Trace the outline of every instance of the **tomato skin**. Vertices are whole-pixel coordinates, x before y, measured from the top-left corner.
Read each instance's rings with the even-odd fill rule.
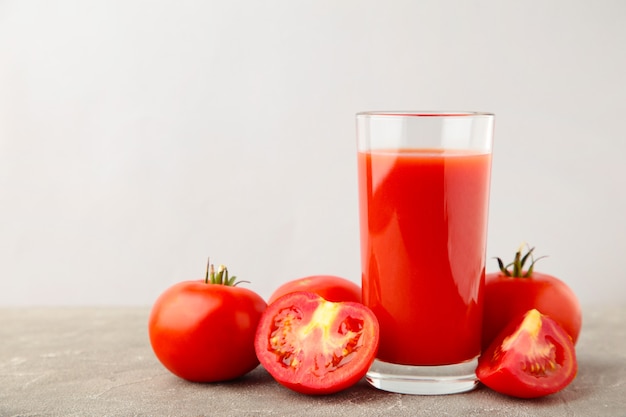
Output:
[[[208,284],[201,280],[195,281],[184,281],[174,285],[161,294],[154,304],[149,317],[149,334],[151,345],[158,359],[171,372],[181,378],[195,382],[212,382],[230,380],[241,376],[255,368],[259,364],[254,349],[254,338],[258,322],[267,305],[265,301],[256,293],[246,288],[215,284]]]
[[[566,387],[576,376],[578,370],[574,344],[568,334],[552,319],[533,309],[510,323],[500,334],[494,342],[480,358],[476,372],[478,378],[483,384],[500,393],[521,398],[535,398],[555,393]]]
[[[366,373],[374,360],[377,351],[379,339],[379,328],[377,319],[371,310],[362,304],[353,302],[331,302],[311,292],[297,292],[284,295],[268,306],[261,319],[256,334],[255,347],[258,359],[275,380],[286,387],[300,393],[312,395],[331,394],[345,389],[357,383]]]
[[[301,291],[314,293],[322,297],[328,301],[337,302],[343,302],[348,301],[361,303],[362,295],[361,288],[353,282],[341,277],[330,275],[313,275],[306,277],[295,279],[285,283],[276,289],[269,299],[268,304],[272,304],[272,302],[284,295],[289,293]]]
[[[484,293],[484,310],[482,342],[483,350],[487,348],[495,338],[507,325],[510,321],[533,308],[550,317],[558,323],[571,337],[574,344],[576,343],[582,326],[582,316],[580,304],[574,292],[562,281],[550,275],[534,271],[530,277],[508,277],[501,273],[486,274]]]

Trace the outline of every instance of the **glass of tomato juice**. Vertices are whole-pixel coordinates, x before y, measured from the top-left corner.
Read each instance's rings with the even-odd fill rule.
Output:
[[[457,393],[472,390],[477,384],[475,371],[481,347],[481,331],[493,132],[495,116],[491,113],[475,112],[364,112],[356,114],[363,302],[375,312],[380,324],[380,342],[377,356],[366,377],[373,387],[392,392],[429,395]]]

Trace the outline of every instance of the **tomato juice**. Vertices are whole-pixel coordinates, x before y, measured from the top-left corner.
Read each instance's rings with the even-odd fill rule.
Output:
[[[363,281],[363,302],[373,310],[380,322],[380,341],[377,359],[387,362],[408,365],[447,365],[471,360],[480,354],[486,243],[491,154],[476,151],[430,150],[394,150],[358,151],[360,221]]]

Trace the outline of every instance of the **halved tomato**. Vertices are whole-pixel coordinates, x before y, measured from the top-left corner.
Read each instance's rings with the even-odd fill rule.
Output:
[[[257,329],[255,341],[255,348],[258,359],[268,372],[281,384],[295,391],[306,394],[328,394],[340,391],[353,385],[365,375],[376,355],[379,341],[379,327],[377,319],[371,310],[362,304],[353,302],[330,302],[314,293],[306,292],[296,292],[284,295],[273,302],[263,314]]]
[[[566,387],[577,375],[577,364],[574,346],[570,337],[560,325],[549,317],[532,308],[505,328],[480,358],[476,372],[479,380],[488,387],[500,393],[521,398],[534,398],[555,393]]]

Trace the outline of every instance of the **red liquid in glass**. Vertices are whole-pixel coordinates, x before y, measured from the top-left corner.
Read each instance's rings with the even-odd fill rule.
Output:
[[[376,151],[358,153],[361,243],[363,280],[363,302],[373,310],[380,323],[380,343],[378,359],[391,363],[411,365],[443,365],[463,362],[480,355],[483,291],[485,267],[486,233],[491,155],[443,150]]]

